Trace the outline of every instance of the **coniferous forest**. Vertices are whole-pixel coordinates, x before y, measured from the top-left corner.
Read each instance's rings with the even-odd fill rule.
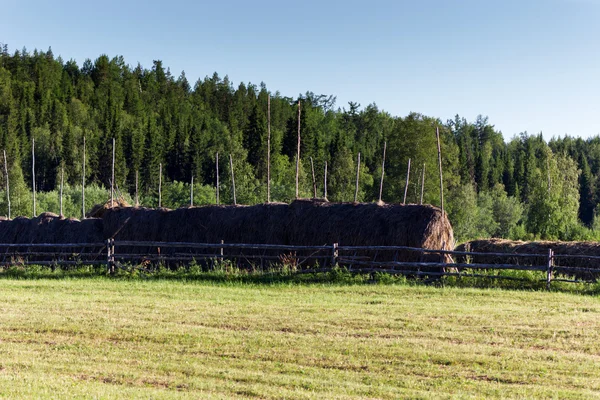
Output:
[[[270,95],[271,117],[271,200],[288,202],[295,198],[296,157],[299,101],[301,138],[300,197],[313,197],[311,157],[313,161],[319,197],[323,195],[324,166],[327,161],[327,196],[330,201],[354,201],[357,157],[361,154],[358,201],[378,201],[384,141],[387,145],[382,201],[403,202],[409,157],[412,163],[406,202],[420,202],[422,172],[424,168],[424,203],[440,204],[439,178],[435,129],[439,127],[442,144],[445,204],[458,240],[486,237],[575,240],[600,239],[600,222],[596,205],[600,199],[600,137],[585,139],[569,137],[546,139],[540,134],[519,134],[506,143],[502,135],[484,116],[470,122],[459,116],[447,121],[413,112],[405,116],[393,116],[372,104],[364,106],[353,102],[339,106],[334,96],[309,92],[292,99],[262,84],[234,84],[216,73],[190,83],[183,72],[176,77],[158,60],[149,68],[129,65],[123,57],[99,56],[95,61],[87,60],[81,66],[53,55],[52,51],[16,51],[10,54],[6,45],[0,51],[0,150],[6,149],[12,216],[33,214],[32,143],[35,139],[35,179],[37,210],[58,212],[58,187],[64,170],[65,215],[81,217],[81,180],[86,182],[86,208],[108,199],[111,175],[113,137],[115,141],[115,182],[118,193],[132,201],[137,178],[140,204],[153,207],[158,205],[159,168],[162,164],[162,205],[171,208],[189,205],[191,177],[195,204],[215,204],[216,154],[220,155],[220,203],[232,203],[229,155],[233,158],[237,203],[252,204],[267,200],[267,103]],[[8,213],[7,197],[4,188],[0,193],[0,216]],[[85,137],[85,176],[81,175]],[[5,175],[0,173],[0,187],[6,188]]]

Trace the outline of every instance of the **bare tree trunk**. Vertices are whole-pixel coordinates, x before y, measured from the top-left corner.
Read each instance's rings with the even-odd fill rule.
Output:
[[[405,203],[406,205],[407,193],[409,182],[410,173],[411,165],[411,160],[409,157],[408,164],[407,173],[405,187],[403,202],[403,206]]]
[[[11,219],[11,211],[10,192],[9,179],[8,168],[7,163],[6,150],[3,151],[4,155],[4,165],[5,169],[6,187],[7,200],[8,210],[8,219]]]
[[[191,178],[190,193],[190,207],[193,207],[193,191],[194,179],[193,174]]]
[[[138,207],[139,207],[138,187],[138,178],[139,172],[140,171],[136,170],[135,181],[135,206]]]
[[[233,167],[232,155],[231,154],[229,155],[231,174],[232,183],[233,203],[235,205],[237,205],[236,193],[235,184],[234,170]]]
[[[271,113],[270,94],[268,97],[268,111],[267,120],[268,124],[267,153],[267,202],[270,203],[271,199],[270,192],[271,178],[270,171],[270,167],[271,161],[270,163],[271,143]]]
[[[301,114],[301,104],[299,100],[298,103],[298,127],[297,144],[296,167],[296,173],[295,192],[295,196],[297,200],[299,196],[299,171],[300,153],[301,139],[300,135],[301,121],[300,122]]]
[[[382,165],[382,170],[380,184],[379,198],[379,202],[382,202],[382,196],[383,186],[384,176],[385,164],[386,152],[387,142],[384,142],[383,156]]]
[[[59,200],[60,208],[60,217],[63,217],[63,195],[64,175],[64,167],[61,167],[61,172],[60,191],[60,202]]]
[[[216,153],[216,204],[218,205],[220,204],[219,193],[219,155],[220,154]]]
[[[441,205],[442,215],[444,215],[444,207],[443,186],[442,164],[442,162],[441,149],[439,131],[439,127],[436,127],[436,132],[438,151],[439,177],[440,175],[440,195]]]
[[[312,174],[313,190],[313,198],[316,199],[317,197],[317,191],[315,174],[314,167],[313,159],[314,158],[310,157],[311,167]]]
[[[158,207],[161,208],[162,204],[162,163],[159,163],[159,178],[158,197]]]
[[[86,153],[86,147],[85,134],[83,137],[83,150],[82,171],[82,220],[85,219],[85,175]]]
[[[115,174],[115,138],[113,138],[112,142],[113,146],[112,151],[112,168],[111,189],[111,206],[109,207],[113,208],[114,206],[114,194]]]
[[[325,161],[324,172],[324,199],[327,200],[327,176],[328,170],[327,165],[327,161]]]
[[[420,203],[422,206],[423,202],[424,184],[425,176],[425,164],[424,162],[423,167],[422,173],[421,188]]]
[[[33,217],[35,217],[37,213],[36,212],[36,195],[35,174],[35,139],[32,139],[32,185],[33,193],[32,191],[33,199]]]
[[[359,151],[358,155],[357,160],[357,165],[356,184],[355,189],[354,202],[357,202],[358,198],[359,185],[360,167],[360,163],[361,155]]]

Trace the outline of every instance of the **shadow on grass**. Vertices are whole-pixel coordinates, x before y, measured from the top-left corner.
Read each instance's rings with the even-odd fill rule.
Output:
[[[323,284],[348,285],[365,285],[369,284],[447,287],[536,291],[547,291],[545,273],[534,271],[487,271],[479,272],[477,277],[468,276],[424,277],[415,277],[382,273],[354,273],[340,266],[325,272],[313,272],[306,270],[299,272],[284,266],[264,271],[240,269],[225,265],[209,269],[193,265],[172,270],[159,266],[150,271],[131,266],[121,267],[111,275],[104,266],[80,266],[73,268],[34,266],[19,266],[0,268],[0,279],[46,280],[87,279],[199,282],[228,285],[235,284],[268,285],[277,284],[300,285]],[[554,281],[549,291],[591,295],[600,295],[600,282],[586,283],[575,283]]]

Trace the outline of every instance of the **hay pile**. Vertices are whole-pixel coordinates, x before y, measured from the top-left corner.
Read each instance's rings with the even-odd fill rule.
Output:
[[[307,200],[297,200],[290,204],[273,203],[250,206],[212,206],[181,208],[176,210],[137,208],[117,208],[105,210],[103,218],[104,238],[113,237],[117,240],[219,243],[222,239],[227,243],[246,243],[296,245],[323,245],[337,243],[348,246],[384,246],[389,245],[439,249],[452,249],[454,244],[452,228],[446,216],[436,207],[424,205],[410,205],[363,203],[331,203]],[[422,259],[413,252],[413,259]],[[434,259],[439,260],[437,254]]]
[[[107,210],[112,208],[121,207],[128,207],[132,206],[122,197],[120,195],[117,199],[109,200],[102,204],[98,204],[94,205],[90,211],[86,215],[87,218],[102,218]]]
[[[39,243],[94,243],[103,241],[102,232],[102,219],[87,219],[82,221],[72,218],[62,218],[55,214],[51,213],[43,213],[36,217],[31,219],[24,217],[18,217],[12,220],[0,220],[0,243],[14,243],[18,244]]]
[[[102,215],[102,218],[91,218],[83,220],[61,218],[54,214],[44,213],[33,219],[21,217],[10,220],[0,220],[0,243],[98,243],[110,238],[121,241],[220,243],[271,244],[299,246],[322,246],[337,243],[341,246],[402,246],[435,249],[452,249],[454,244],[452,228],[446,216],[437,208],[432,206],[365,203],[332,203],[308,200],[298,200],[290,204],[272,203],[249,206],[211,206],[184,208],[174,210],[162,209],[135,208],[123,206],[111,207],[110,201],[91,211],[89,215]],[[358,254],[340,254],[340,257],[361,257],[378,261],[439,261],[440,255],[423,256],[413,251],[393,252],[362,251]],[[120,246],[117,253],[139,255],[172,255],[178,253],[197,254],[198,250],[176,248],[163,249],[139,247],[124,248]],[[234,257],[256,255],[280,257],[280,251],[250,250],[236,253],[234,249],[229,249],[226,254]],[[303,249],[293,253],[293,257],[313,255],[315,251]],[[332,259],[329,249],[325,252],[327,263]],[[215,255],[215,249],[206,249],[207,255]]]
[[[498,239],[490,239],[488,240],[476,240],[468,242],[457,247],[456,251],[468,251],[478,253],[505,253],[506,256],[473,255],[469,257],[471,263],[508,264],[546,266],[548,250],[552,249],[555,255],[579,255],[600,256],[600,242],[577,242],[543,241],[529,242]],[[594,279],[600,275],[600,260],[596,259],[574,258],[555,258],[554,266],[561,267],[590,269],[586,271],[561,271],[561,274],[583,279]],[[539,254],[543,257],[510,257],[510,254]],[[468,258],[464,256],[459,256],[457,262],[464,262]]]

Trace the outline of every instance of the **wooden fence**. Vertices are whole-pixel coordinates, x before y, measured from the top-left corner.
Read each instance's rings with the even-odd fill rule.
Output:
[[[291,265],[298,273],[330,271],[336,264],[356,273],[381,273],[434,277],[448,276],[467,277],[481,277],[499,279],[519,279],[514,276],[498,274],[483,273],[482,271],[537,271],[542,273],[549,288],[551,281],[578,282],[594,282],[600,274],[600,269],[569,266],[569,261],[578,260],[600,260],[600,256],[554,254],[552,248],[545,254],[486,253],[428,249],[399,246],[344,246],[336,244],[317,246],[304,246],[261,244],[163,242],[120,241],[109,239],[104,242],[94,243],[48,244],[0,244],[0,266],[29,265],[61,266],[94,265],[105,265],[111,272],[118,268],[140,268],[163,264],[168,266],[198,263],[209,269],[226,260],[237,267],[264,271],[275,265]],[[489,256],[512,259],[514,263],[485,263],[455,262],[452,257],[468,257]],[[415,261],[406,261],[407,258],[416,259]],[[540,259],[546,260],[541,266]],[[405,256],[413,253],[413,257]]]

